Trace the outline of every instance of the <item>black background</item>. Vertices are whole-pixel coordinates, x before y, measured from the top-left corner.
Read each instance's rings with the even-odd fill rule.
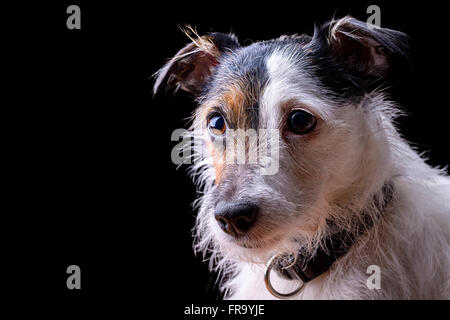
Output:
[[[349,14],[362,20],[367,20],[366,7],[372,3],[381,6],[381,26],[406,32],[412,39],[412,70],[393,86],[391,93],[410,115],[400,120],[401,132],[422,151],[426,151],[431,165],[448,165],[448,121],[445,115],[448,108],[448,61],[446,12],[436,4],[416,5],[412,3],[362,2],[357,3],[284,1],[269,2],[163,2],[57,1],[53,3],[24,5],[15,9],[19,17],[9,25],[11,31],[22,30],[21,36],[13,37],[19,61],[9,63],[18,70],[11,82],[18,81],[21,89],[14,93],[13,109],[18,113],[10,136],[19,139],[13,145],[11,173],[15,176],[9,190],[14,203],[11,211],[17,230],[9,240],[15,258],[4,262],[16,272],[10,277],[20,295],[28,294],[65,304],[70,311],[84,305],[115,301],[129,301],[132,309],[148,310],[145,303],[159,298],[178,301],[176,314],[181,314],[182,306],[218,298],[218,293],[204,263],[193,255],[191,233],[195,215],[191,208],[196,192],[183,167],[178,170],[169,158],[174,143],[169,140],[172,130],[186,126],[186,119],[194,109],[194,103],[185,93],[152,96],[152,74],[188,41],[178,26],[188,23],[196,27],[200,34],[211,31],[235,32],[243,44],[293,33],[312,33],[314,23],[321,24],[334,16],[339,17]],[[66,289],[66,267],[72,264],[80,265],[82,273],[82,290]],[[81,30],[68,30],[66,9],[72,3],[81,7]]]

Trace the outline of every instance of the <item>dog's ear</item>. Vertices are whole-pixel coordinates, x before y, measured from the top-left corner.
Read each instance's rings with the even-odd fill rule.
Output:
[[[388,70],[393,64],[395,60],[408,61],[408,38],[404,33],[389,29],[377,27],[350,17],[345,17],[338,20],[334,20],[324,25],[320,30],[316,30],[315,39],[323,43],[330,51],[336,62],[353,71],[363,75],[381,77],[385,76]]]
[[[175,90],[182,89],[196,96],[201,93],[204,86],[220,62],[221,56],[230,52],[239,46],[236,36],[232,34],[214,33],[210,33],[204,36],[200,37],[191,28],[189,32],[185,32],[192,41],[178,52],[174,57],[155,74],[156,78],[152,93],[156,94],[162,85],[166,84],[168,88],[175,87]]]

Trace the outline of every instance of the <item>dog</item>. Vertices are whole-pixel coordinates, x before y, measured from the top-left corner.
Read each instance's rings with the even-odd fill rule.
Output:
[[[190,169],[201,193],[195,204],[198,209],[194,249],[208,259],[211,270],[217,272],[221,280],[220,287],[226,299],[450,299],[450,179],[444,168],[434,168],[397,133],[395,120],[403,112],[389,97],[385,90],[390,73],[398,66],[408,64],[408,37],[402,32],[372,26],[348,16],[315,28],[313,36],[293,35],[241,46],[235,34],[210,33],[200,37],[192,28],[186,31],[192,42],[186,45],[155,74],[154,94],[164,86],[189,92],[198,103],[188,135],[196,142],[188,145],[195,161]],[[229,135],[237,130],[258,132],[258,139],[250,143],[248,136],[243,138],[245,152],[256,152],[263,140],[258,130],[268,130],[262,135],[267,138],[272,131],[276,143],[272,154],[262,157],[278,164],[272,172],[263,172],[268,163],[232,162],[239,152],[229,157]]]

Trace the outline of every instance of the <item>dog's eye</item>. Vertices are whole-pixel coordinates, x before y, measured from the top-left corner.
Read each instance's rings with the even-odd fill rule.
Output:
[[[224,118],[219,114],[214,114],[209,117],[208,122],[208,127],[210,132],[214,135],[219,136],[224,134],[226,130],[226,124]]]
[[[310,113],[302,109],[297,109],[292,111],[289,115],[288,120],[288,124],[291,131],[297,134],[305,134],[310,132],[314,127],[316,123],[316,118]]]

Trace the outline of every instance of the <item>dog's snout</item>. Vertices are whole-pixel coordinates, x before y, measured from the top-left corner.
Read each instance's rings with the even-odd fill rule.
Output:
[[[254,204],[249,202],[245,202],[221,202],[216,206],[215,211],[215,218],[222,230],[231,235],[236,237],[245,234],[251,227],[254,223],[256,219],[258,212],[259,208]]]

